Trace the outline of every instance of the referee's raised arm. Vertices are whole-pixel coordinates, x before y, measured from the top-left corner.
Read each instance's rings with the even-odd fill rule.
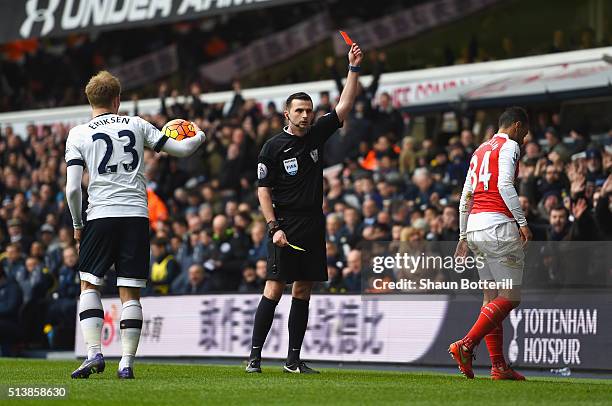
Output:
[[[340,122],[343,122],[352,109],[357,93],[360,68],[360,64],[363,58],[362,51],[356,43],[353,43],[348,53],[349,65],[349,70],[344,88],[340,96],[340,99],[335,109],[337,115]]]

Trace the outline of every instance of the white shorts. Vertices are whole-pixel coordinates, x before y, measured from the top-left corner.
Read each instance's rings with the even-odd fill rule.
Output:
[[[514,222],[506,222],[481,230],[467,232],[467,240],[469,248],[473,251],[475,255],[482,258],[485,266],[479,269],[479,276],[481,280],[493,280],[497,282],[501,282],[505,279],[511,279],[514,286],[520,286],[522,282],[525,256],[522,245],[518,229]]]

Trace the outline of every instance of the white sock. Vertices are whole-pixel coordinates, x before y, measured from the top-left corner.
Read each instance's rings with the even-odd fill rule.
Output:
[[[122,357],[119,363],[119,370],[128,367],[133,367],[134,358],[136,353],[141,333],[143,316],[141,304],[140,304],[139,300],[130,300],[123,303],[120,323],[120,327],[122,348]]]
[[[100,293],[94,289],[86,289],[80,294],[79,311],[80,325],[88,352],[86,357],[89,359],[93,358],[96,354],[101,353],[101,334],[103,323],[104,315],[102,303],[100,297]]]

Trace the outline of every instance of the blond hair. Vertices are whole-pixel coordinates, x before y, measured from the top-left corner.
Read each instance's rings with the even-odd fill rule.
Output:
[[[120,95],[121,91],[121,85],[118,79],[106,70],[99,72],[90,79],[85,89],[85,93],[92,107],[111,107],[113,99]]]
[[[420,231],[418,228],[410,226],[411,227],[403,227],[400,233],[400,241],[405,242],[410,241],[410,238],[414,235],[418,233],[420,233]]]

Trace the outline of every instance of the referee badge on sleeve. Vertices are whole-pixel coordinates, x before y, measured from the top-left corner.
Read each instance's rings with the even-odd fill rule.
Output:
[[[283,160],[284,167],[287,173],[292,176],[296,175],[298,171],[298,162],[296,158],[291,158],[289,159]]]
[[[315,149],[310,151],[310,155],[314,162],[316,163],[318,160],[318,149]]]
[[[264,179],[267,175],[268,171],[266,165],[263,163],[258,163],[257,172],[257,176],[259,180]]]

